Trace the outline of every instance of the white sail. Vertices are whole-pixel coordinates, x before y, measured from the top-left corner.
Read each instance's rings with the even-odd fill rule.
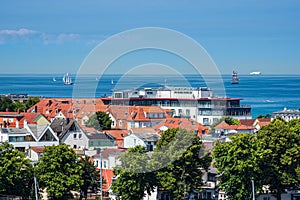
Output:
[[[66,73],[63,77],[63,83],[66,85],[72,85],[73,83],[72,82],[71,75],[70,77],[69,73]]]

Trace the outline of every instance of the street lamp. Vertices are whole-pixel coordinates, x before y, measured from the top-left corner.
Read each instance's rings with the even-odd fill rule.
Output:
[[[38,196],[37,185],[37,180],[34,172],[34,183],[35,195],[35,199],[38,200]],[[35,166],[33,165],[37,162],[32,161],[32,162],[29,163],[32,164],[33,168]]]
[[[102,200],[103,199],[102,194],[102,188],[103,184],[102,177],[102,150],[100,147],[99,151],[100,157],[100,176],[99,177],[100,181],[99,179],[100,185],[100,200]]]

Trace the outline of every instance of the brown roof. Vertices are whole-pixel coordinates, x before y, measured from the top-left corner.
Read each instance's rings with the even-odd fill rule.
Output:
[[[45,147],[43,146],[32,146],[29,148],[37,153],[43,153]]]
[[[239,120],[241,125],[252,126],[253,126],[253,125],[255,121],[255,119],[241,119]]]

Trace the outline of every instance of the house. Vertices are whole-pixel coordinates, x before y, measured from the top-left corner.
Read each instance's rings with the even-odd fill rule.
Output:
[[[128,135],[129,133],[129,131],[127,130],[104,130],[106,131],[103,131],[107,133],[113,137],[114,137],[115,144],[114,145],[118,147],[123,148],[124,146],[124,137]]]
[[[39,160],[39,159],[43,154],[44,150],[44,146],[32,146],[28,148],[30,149],[29,150],[27,155],[31,161],[35,162]]]
[[[50,121],[54,120],[56,118],[71,118],[75,119],[84,125],[85,121],[82,120],[88,120],[88,119],[94,112],[102,110],[106,108],[106,106],[103,106],[101,99],[89,98],[45,98],[27,110],[27,112],[32,113],[40,113],[44,115]]]
[[[285,109],[280,111],[274,112],[272,114],[272,120],[279,117],[280,118],[284,119],[285,121],[289,121],[295,119],[300,119],[300,112],[299,108],[298,110],[290,110],[286,108],[283,108]]]
[[[156,146],[158,139],[159,141],[160,135],[152,128],[133,128],[128,136],[124,137],[124,148],[130,148],[140,145],[144,147],[149,151],[153,151],[153,150]]]
[[[72,119],[62,119],[56,118],[51,124],[51,128],[56,132],[61,142],[65,143],[76,149],[86,149],[105,148],[114,146],[114,138],[108,134],[107,133],[103,133],[93,128],[84,127],[80,127],[77,121]]]
[[[38,124],[43,125],[50,124],[50,123],[42,114],[38,113],[34,113],[20,112],[19,110],[16,112],[0,112],[0,127],[7,128],[20,128],[24,127],[24,121],[26,120],[28,124]]]
[[[271,118],[259,118],[255,119],[255,120],[253,124],[253,127],[256,128],[254,129],[258,131],[259,130],[263,127],[269,125],[271,122]]]
[[[125,153],[126,149],[110,148],[105,149],[101,150],[101,158],[99,150],[98,153],[92,156],[94,163],[94,165],[98,168],[100,168],[102,166],[102,169],[108,169],[112,170],[117,166],[121,164],[118,158],[121,154]],[[102,165],[101,164],[102,162]]]
[[[170,117],[153,127],[157,130],[161,132],[168,130],[166,129],[177,128],[181,128],[185,129],[189,131],[192,131],[198,134],[198,136],[208,134],[209,130],[208,127],[204,126],[196,121],[192,119],[184,118],[172,118]]]
[[[238,125],[230,125],[228,124],[224,121],[223,121],[213,128],[215,129],[215,133],[219,134],[220,136],[225,135],[225,136],[228,135],[239,133],[254,133],[254,127],[252,126],[242,125],[244,124]]]
[[[22,151],[27,151],[30,147],[35,146],[47,146],[58,145],[59,143],[59,139],[57,135],[52,129],[49,125],[27,124],[27,121],[24,121],[24,128],[0,128],[0,142],[3,142],[7,141],[11,144],[16,148]]]
[[[152,127],[168,117],[167,111],[163,109],[158,106],[134,106],[114,105],[110,105],[108,108],[107,112],[109,113],[110,117],[112,120],[112,129],[122,129],[129,130],[132,128],[137,128]]]

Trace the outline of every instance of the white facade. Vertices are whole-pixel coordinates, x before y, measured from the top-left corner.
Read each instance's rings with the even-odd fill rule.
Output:
[[[124,148],[131,148],[139,145],[145,147],[146,149],[146,145],[144,141],[136,135],[135,134],[131,134],[125,137],[124,138]]]
[[[70,145],[70,147],[77,149],[86,149],[84,148],[88,147],[88,142],[89,140],[85,133],[80,128],[80,131],[69,131],[65,134],[61,140],[61,142],[65,143],[66,144]]]
[[[15,128],[1,128],[0,131],[0,142],[6,142],[6,141],[13,145],[16,148],[22,148],[23,150],[27,150],[32,146],[47,146],[58,145],[59,143],[59,139],[56,134],[50,127],[49,125],[43,126],[35,125],[37,126],[36,131],[38,132],[34,133],[29,126],[25,123],[24,126],[25,128],[21,129]],[[37,128],[39,127],[43,129],[41,129]]]

